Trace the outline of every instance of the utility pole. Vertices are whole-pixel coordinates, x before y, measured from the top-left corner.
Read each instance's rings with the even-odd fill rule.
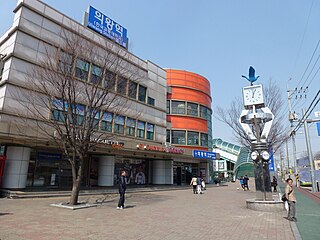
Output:
[[[314,165],[313,154],[312,154],[310,138],[309,133],[308,122],[306,118],[304,121],[304,126],[306,141],[307,148],[309,161],[310,165],[310,171],[312,186],[312,190],[313,192],[317,192],[316,181],[314,173]],[[306,111],[304,110],[306,109],[302,109],[302,116],[304,116]]]
[[[290,170],[289,157],[288,144],[288,140],[287,138],[285,142],[286,150],[286,155],[287,167],[287,171],[289,175],[290,178]]]
[[[298,174],[298,170],[296,152],[296,145],[295,141],[296,133],[293,129],[294,127],[293,122],[297,120],[296,114],[295,113],[292,108],[291,99],[293,95],[295,95],[295,99],[299,99],[306,98],[308,90],[308,87],[304,88],[301,87],[300,89],[295,88],[294,90],[289,90],[288,87],[288,82],[292,79],[290,78],[287,82],[287,92],[288,98],[289,114],[289,118],[291,130],[291,134],[290,134],[292,145],[292,152],[293,164],[295,175]]]

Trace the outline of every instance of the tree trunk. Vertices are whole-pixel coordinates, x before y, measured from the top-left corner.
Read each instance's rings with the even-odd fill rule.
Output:
[[[78,178],[74,181],[73,182],[72,192],[70,198],[70,205],[76,205],[78,203],[78,199],[80,188],[81,180],[79,175]]]

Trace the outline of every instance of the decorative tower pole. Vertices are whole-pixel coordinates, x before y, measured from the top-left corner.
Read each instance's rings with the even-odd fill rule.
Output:
[[[244,109],[240,116],[239,121],[246,134],[247,134],[251,142],[251,157],[254,163],[255,177],[255,181],[257,196],[257,200],[272,200],[269,167],[269,160],[270,156],[267,145],[267,137],[270,131],[274,116],[268,107],[265,107],[263,93],[262,85],[252,85],[259,77],[255,77],[255,72],[254,68],[250,66],[249,71],[249,77],[241,76],[248,80],[251,84],[248,86],[243,88],[243,99]]]

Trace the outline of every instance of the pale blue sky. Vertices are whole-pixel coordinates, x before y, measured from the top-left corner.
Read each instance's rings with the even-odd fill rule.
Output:
[[[130,51],[141,58],[150,60],[164,68],[170,68],[181,69],[194,72],[204,76],[210,81],[213,101],[212,108],[219,106],[229,106],[231,101],[236,97],[241,97],[241,89],[249,83],[240,77],[247,73],[250,65],[254,66],[257,74],[261,76],[257,83],[266,84],[270,78],[281,86],[285,100],[287,79],[292,78],[288,85],[291,89],[297,87],[320,37],[320,1],[314,0],[268,0],[263,1],[249,0],[226,0],[222,1],[214,0],[124,0],[120,1],[102,0],[70,0],[66,1],[44,0],[48,4],[77,21],[82,22],[83,13],[90,4],[126,28],[128,32]],[[15,0],[0,0],[0,33],[2,34],[12,25],[13,15],[12,11],[16,3]],[[320,87],[320,71],[309,85],[308,99],[299,101],[293,101],[294,109],[301,114],[301,107],[308,107]],[[232,132],[220,122],[213,120],[213,135],[227,141],[233,142]],[[310,126],[314,152],[320,151],[320,139],[317,135],[315,124]],[[304,135],[298,134],[298,152],[305,151]],[[304,86],[307,86],[320,65],[318,61],[313,72]],[[320,55],[320,46],[315,55],[314,60]],[[320,112],[320,104],[314,109]],[[305,81],[304,77],[299,86]]]

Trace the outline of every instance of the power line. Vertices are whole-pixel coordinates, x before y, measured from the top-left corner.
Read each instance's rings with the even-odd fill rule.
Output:
[[[306,24],[304,28],[303,34],[299,48],[296,59],[295,60],[293,68],[291,72],[295,69],[296,65],[300,55],[301,50],[304,40],[304,39],[306,32],[310,17],[312,8],[314,3],[314,0],[313,0],[310,7],[307,20]]]
[[[291,131],[290,135],[294,132],[295,132],[299,129],[302,124],[308,117],[319,102],[320,101],[320,97],[319,99],[317,99],[320,93],[320,91],[319,89],[314,99],[313,100],[305,113],[301,118],[296,126],[293,130],[294,131]],[[315,105],[313,106],[312,106],[315,101],[316,101]]]
[[[309,78],[315,67],[320,57],[320,54],[319,54],[314,64],[313,65],[313,66],[309,73],[307,77],[302,85],[302,87],[301,87],[302,89]],[[318,43],[318,45],[320,41],[319,39]]]
[[[300,80],[297,85],[297,89],[298,88],[304,77],[311,63],[316,52],[320,42],[320,41],[319,39],[315,49],[314,50],[312,55],[306,68]]]

